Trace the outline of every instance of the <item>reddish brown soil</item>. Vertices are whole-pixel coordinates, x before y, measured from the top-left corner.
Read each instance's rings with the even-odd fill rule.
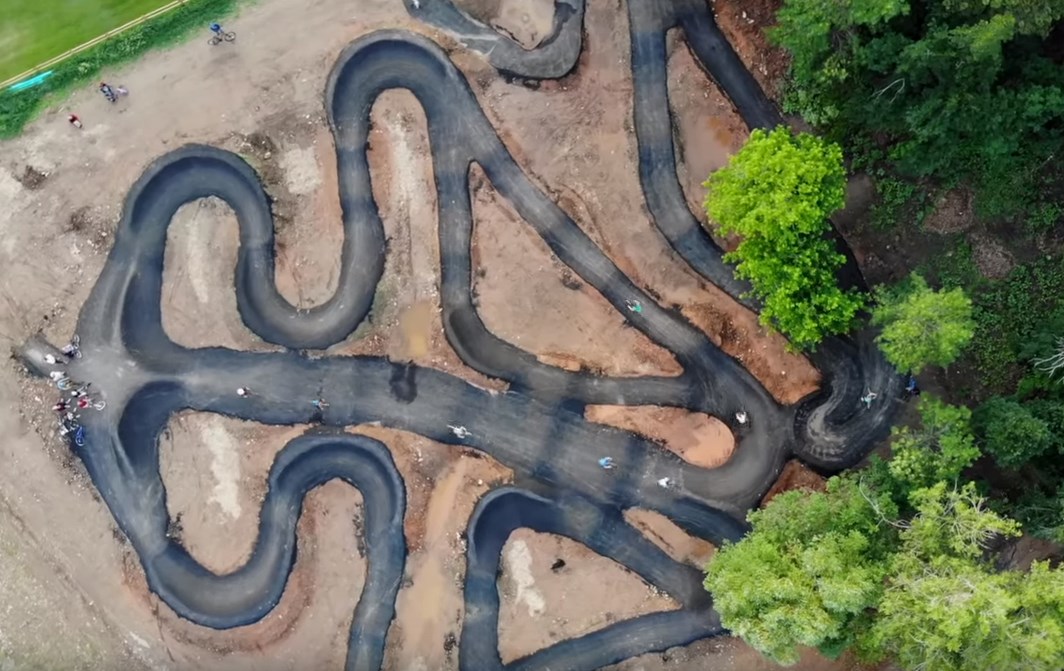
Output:
[[[773,45],[769,40],[765,31],[776,24],[776,14],[783,0],[711,0],[711,5],[715,14],[718,24],[740,57],[770,97],[778,100],[790,60],[786,51]]]
[[[689,463],[706,468],[715,468],[726,462],[733,452],[735,445],[734,437],[724,423],[711,416],[678,408],[655,406],[600,406],[590,405],[585,408],[585,416],[588,420],[628,430],[661,444]]]
[[[795,490],[824,491],[827,480],[796,460],[790,460],[785,465],[776,481],[763,498],[762,507],[770,502],[774,497],[783,492]]]

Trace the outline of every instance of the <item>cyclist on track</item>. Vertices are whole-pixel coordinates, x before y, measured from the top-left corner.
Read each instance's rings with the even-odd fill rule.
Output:
[[[222,27],[219,23],[215,22],[210,24],[210,29],[216,36],[220,38],[224,36],[224,31]]]

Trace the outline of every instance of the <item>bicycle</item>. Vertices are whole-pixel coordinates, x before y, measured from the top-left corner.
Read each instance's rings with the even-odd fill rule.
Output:
[[[209,39],[209,45],[214,46],[219,44],[223,41],[232,42],[236,39],[236,33],[231,31],[227,32],[223,32],[216,34]]]
[[[78,409],[94,409],[98,411],[101,411],[105,409],[107,405],[102,399],[97,401],[87,400],[85,406],[77,405]]]
[[[79,358],[83,357],[80,350],[80,338],[78,334],[74,334],[71,339],[70,343],[63,347],[61,351],[67,357]]]

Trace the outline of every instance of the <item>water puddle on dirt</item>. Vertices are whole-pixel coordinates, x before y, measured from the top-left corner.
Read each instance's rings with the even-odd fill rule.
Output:
[[[415,360],[428,354],[432,335],[432,318],[433,306],[428,302],[418,302],[409,306],[400,314],[399,321],[401,340],[401,360]]]

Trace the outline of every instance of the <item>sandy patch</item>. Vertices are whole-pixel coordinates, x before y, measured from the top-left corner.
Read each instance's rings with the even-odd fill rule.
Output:
[[[715,547],[709,542],[690,535],[662,514],[652,511],[640,509],[629,509],[624,512],[625,519],[648,539],[664,551],[674,560],[702,570],[715,553]]]
[[[678,375],[682,370],[668,351],[656,345],[634,328],[600,294],[560,261],[531,226],[524,222],[503,198],[498,195],[478,168],[474,172],[473,290],[478,311],[488,329],[501,338],[537,355],[545,363],[575,369],[586,368],[603,375]]]
[[[167,232],[162,290],[161,314],[164,331],[176,343],[192,348],[216,346],[245,350],[275,349],[246,328],[239,314],[233,281],[239,246],[239,228],[235,216],[226,203],[215,197],[190,202],[178,210]]]
[[[827,480],[794,458],[787,462],[775,482],[762,499],[761,507],[768,503],[777,495],[784,492],[798,489],[821,492],[825,490]]]
[[[502,574],[498,581],[500,594],[499,649],[504,663],[532,653],[556,642],[595,631],[617,621],[648,613],[675,609],[677,604],[622,566],[567,538],[520,529],[512,534],[503,549]]]
[[[613,426],[633,432],[662,445],[689,463],[706,468],[717,468],[729,459],[735,447],[734,437],[724,423],[712,416],[679,408],[656,406],[620,406],[590,405],[585,408],[585,417],[590,421]]]
[[[297,196],[309,195],[319,188],[322,182],[321,173],[315,151],[313,147],[302,147],[296,146],[284,151],[281,160],[281,166],[284,172],[285,182],[290,192]]]

